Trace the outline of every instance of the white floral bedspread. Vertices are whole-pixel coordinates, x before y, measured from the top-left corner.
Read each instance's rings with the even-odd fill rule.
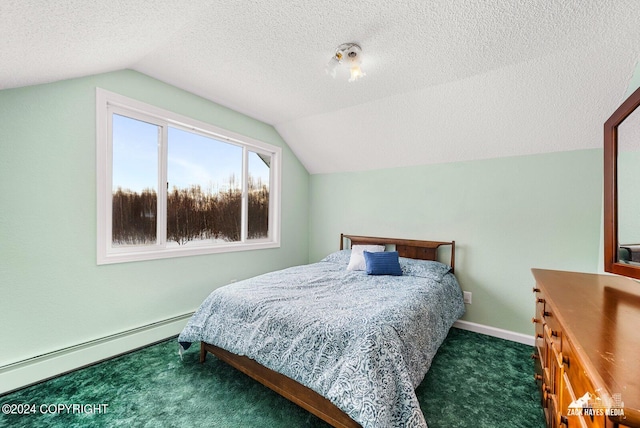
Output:
[[[255,360],[261,364],[291,378],[323,395],[364,427],[427,427],[414,390],[423,379],[437,350],[454,322],[465,312],[461,289],[446,264],[400,258],[404,276],[372,276],[360,271],[346,271],[350,250],[342,250],[332,254],[318,263],[281,270],[222,287],[211,293],[192,317],[177,340],[186,348],[190,342],[203,341]]]

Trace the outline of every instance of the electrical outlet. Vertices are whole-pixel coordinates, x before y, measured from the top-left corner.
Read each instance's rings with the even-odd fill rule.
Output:
[[[463,293],[464,299],[464,303],[467,304],[472,304],[472,292],[464,291]]]

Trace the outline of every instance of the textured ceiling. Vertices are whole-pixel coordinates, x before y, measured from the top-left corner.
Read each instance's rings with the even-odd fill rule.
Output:
[[[126,68],[131,68],[274,125],[311,174],[381,168],[601,147],[603,122],[622,100],[640,53],[640,3],[636,0],[492,0],[323,1],[243,0],[239,1],[181,0],[2,0],[0,7],[0,88],[25,86]],[[325,74],[325,66],[339,43],[358,42],[363,50],[364,79],[348,84],[346,70],[333,79]]]

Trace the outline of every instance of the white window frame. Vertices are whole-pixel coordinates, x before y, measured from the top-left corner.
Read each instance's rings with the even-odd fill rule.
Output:
[[[254,250],[280,247],[281,201],[281,166],[282,148],[230,131],[99,88],[96,89],[97,228],[97,265],[218,253]],[[176,248],[166,246],[167,152],[167,130],[169,126],[196,133],[238,146],[243,147],[242,180],[241,238],[239,242],[213,243]],[[157,243],[152,245],[112,247],[112,114],[115,113],[161,126],[162,136],[158,156],[159,157]],[[248,151],[271,156],[269,196],[269,237],[262,239],[247,239],[248,181]]]

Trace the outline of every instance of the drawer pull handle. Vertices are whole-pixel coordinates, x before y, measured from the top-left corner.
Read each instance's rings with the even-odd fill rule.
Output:
[[[537,356],[537,353],[532,353],[531,355],[531,359],[532,359],[536,360],[540,358],[538,354]]]
[[[536,293],[540,292],[540,289],[535,287],[531,290],[535,293]]]
[[[537,301],[539,303],[545,303],[545,299],[541,298],[538,298]]]
[[[568,356],[564,355],[562,355],[562,363],[567,365],[568,367],[570,364],[570,360]]]
[[[540,323],[540,320],[534,317],[532,319],[532,323]]]
[[[554,330],[553,331],[552,329],[551,334],[553,337],[558,337],[558,332]]]
[[[551,317],[552,316],[551,312],[545,311],[544,313],[543,311],[543,316],[547,317]]]
[[[534,374],[534,380],[536,381],[540,381],[542,380],[542,376],[539,374]]]
[[[536,333],[536,338],[543,338],[543,335],[539,333],[537,335]]]

